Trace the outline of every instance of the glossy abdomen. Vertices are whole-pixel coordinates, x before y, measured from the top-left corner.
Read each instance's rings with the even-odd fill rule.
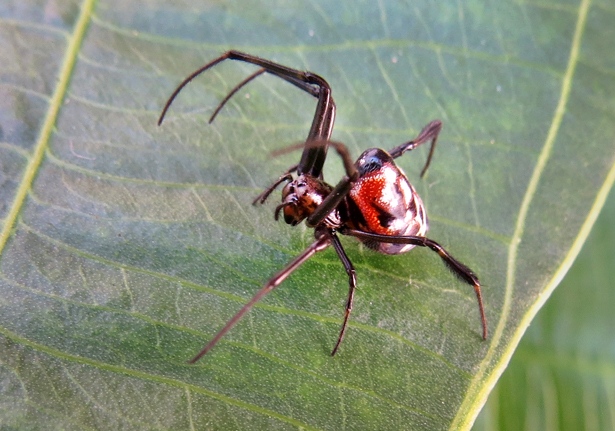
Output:
[[[401,169],[397,167],[390,155],[381,149],[371,149],[364,152],[356,163],[360,176],[350,192],[348,200],[350,205],[356,207],[349,213],[354,214],[348,223],[356,229],[371,233],[393,236],[425,236],[428,229],[428,222],[426,213],[423,203]],[[415,245],[405,244],[394,244],[372,241],[365,241],[367,246],[382,253],[389,254],[397,254],[409,251]]]

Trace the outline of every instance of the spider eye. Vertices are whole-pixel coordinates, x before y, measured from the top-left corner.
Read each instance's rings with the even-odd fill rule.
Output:
[[[284,187],[282,191],[282,199],[284,200],[288,195],[293,194],[295,193],[294,182],[288,182]]]
[[[382,167],[382,164],[377,160],[375,159],[368,162],[364,165],[363,166],[363,173],[367,173],[378,170]]]
[[[381,150],[373,149],[365,152],[360,158],[358,162],[358,168],[361,175],[364,175],[371,172],[381,169],[385,163],[385,159],[383,157],[383,153]]]

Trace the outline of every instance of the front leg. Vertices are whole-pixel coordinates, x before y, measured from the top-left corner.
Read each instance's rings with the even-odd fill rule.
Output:
[[[338,183],[331,192],[307,219],[307,226],[316,226],[322,222],[331,212],[339,206],[342,201],[346,198],[352,187],[359,177],[359,172],[351,158],[346,146],[340,142],[328,141],[328,145],[333,146],[342,159],[346,174]],[[305,143],[307,145],[319,145],[318,141]]]
[[[253,205],[262,204],[266,201],[269,196],[279,185],[285,181],[291,181],[292,177],[291,173],[297,171],[298,164],[295,164],[287,170],[270,186],[266,189],[254,199],[252,203]]]

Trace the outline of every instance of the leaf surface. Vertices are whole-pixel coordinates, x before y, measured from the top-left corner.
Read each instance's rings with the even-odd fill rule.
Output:
[[[531,319],[573,262],[615,178],[614,62],[610,54],[615,14],[607,2],[467,4],[434,8],[431,3],[371,2],[272,3],[214,2],[195,5],[178,1],[26,2],[1,6],[0,119],[0,322],[1,424],[16,427],[71,429],[468,429]],[[313,241],[312,230],[273,221],[276,197],[260,208],[250,201],[298,158],[297,153],[272,158],[269,152],[305,139],[313,115],[314,99],[275,77],[261,77],[235,96],[211,126],[206,120],[220,100],[255,67],[229,61],[194,81],[180,94],[160,129],[154,124],[166,98],[187,74],[231,47],[325,76],[332,86],[338,110],[334,139],[346,143],[354,156],[371,147],[392,148],[412,138],[433,118],[445,122],[433,163],[423,180],[418,175],[428,151],[419,149],[398,160],[429,209],[430,235],[481,277],[491,334],[483,343],[474,293],[448,273],[437,256],[426,249],[394,257],[375,254],[347,238],[343,244],[357,269],[359,287],[346,340],[336,358],[328,356],[340,327],[348,279],[332,249],[315,256],[264,300],[196,367],[185,363],[270,277]],[[334,153],[328,159],[324,177],[334,184],[344,171]]]
[[[612,222],[615,216],[615,189],[612,189],[605,206],[579,256],[557,290],[537,315],[518,347],[512,360],[490,396],[473,429],[478,430],[514,430],[533,429],[584,430],[614,429],[615,419],[613,414],[614,372],[615,357],[612,338],[613,318],[612,305],[615,301],[612,281],[615,277],[615,229]]]

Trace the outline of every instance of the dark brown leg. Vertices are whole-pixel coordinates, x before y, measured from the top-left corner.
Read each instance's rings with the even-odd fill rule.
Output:
[[[210,118],[208,122],[210,125],[214,120],[215,118],[226,103],[244,86],[250,82],[257,77],[266,72],[265,68],[261,68],[246,78],[234,87],[227,95],[219,104]]]
[[[350,260],[346,254],[338,237],[334,233],[332,236],[332,243],[349,277],[349,290],[346,305],[343,323],[340,332],[337,342],[331,353],[331,357],[335,355],[344,338],[346,331],[348,322],[353,305],[354,295],[356,288],[356,272]]]
[[[286,80],[292,84],[307,92],[317,98],[320,96],[321,90],[313,86],[330,88],[323,78],[309,72],[303,72],[248,54],[232,50],[225,53],[206,64],[192,73],[179,84],[167,101],[159,118],[158,125],[162,123],[166,113],[175,98],[184,87],[200,74],[204,72],[225,60],[229,59],[242,61],[260,66],[267,72]],[[237,86],[232,92],[233,94],[244,85],[263,72],[256,72],[253,76],[249,77]]]
[[[270,186],[254,199],[252,203],[253,205],[262,204],[266,201],[269,196],[279,185],[285,181],[291,181],[292,179],[291,173],[297,170],[297,165],[293,165],[286,171]]]
[[[167,101],[158,120],[158,125],[160,125],[175,98],[187,84],[202,73],[227,59],[242,61],[259,66],[263,69],[254,73],[237,85],[220,104],[210,119],[210,123],[225,103],[242,87],[261,74],[266,72],[285,80],[318,99],[312,125],[306,142],[315,141],[327,141],[331,135],[335,118],[335,103],[331,95],[331,88],[325,79],[318,75],[311,72],[305,72],[290,68],[262,58],[241,52],[232,50],[225,53],[193,72],[179,84]],[[300,174],[306,173],[316,177],[321,177],[322,169],[326,157],[327,145],[316,147],[305,148],[297,169]]]
[[[266,68],[262,68],[247,77],[233,88],[222,101],[221,101],[216,109],[209,119],[209,123],[211,124],[220,111],[227,102],[242,88],[254,79],[262,74],[267,72]],[[319,90],[311,85],[291,77],[284,77],[284,79],[315,97],[318,98],[319,94]]]
[[[342,178],[331,192],[306,220],[307,226],[315,226],[324,220],[331,211],[339,205],[341,201],[345,199],[352,186],[359,176],[359,172],[355,166],[345,145],[341,143],[329,140],[328,145],[334,147],[342,159],[347,174]],[[306,143],[306,147],[313,145],[318,145],[320,141],[315,141]]]
[[[253,298],[238,311],[214,337],[199,353],[188,362],[192,365],[212,349],[218,342],[257,302],[274,289],[291,274],[302,264],[316,253],[323,250],[329,246],[331,242],[331,236],[328,231],[324,231],[310,246],[294,259],[283,269],[272,277],[263,288],[256,293]]]
[[[440,120],[434,120],[424,127],[418,136],[413,140],[403,144],[393,149],[389,153],[394,159],[401,156],[404,153],[413,149],[430,140],[431,140],[431,145],[427,160],[421,172],[420,176],[423,177],[430,164],[434,151],[438,136],[442,128],[442,124]]]
[[[353,236],[361,240],[367,240],[387,243],[402,244],[412,244],[418,246],[429,248],[437,253],[445,264],[460,280],[464,281],[473,287],[477,298],[482,327],[482,336],[485,340],[488,334],[487,325],[481,290],[480,283],[476,275],[466,266],[454,258],[441,246],[436,242],[425,237],[411,236],[390,236],[364,232],[350,229],[339,229],[338,231],[343,234]]]

